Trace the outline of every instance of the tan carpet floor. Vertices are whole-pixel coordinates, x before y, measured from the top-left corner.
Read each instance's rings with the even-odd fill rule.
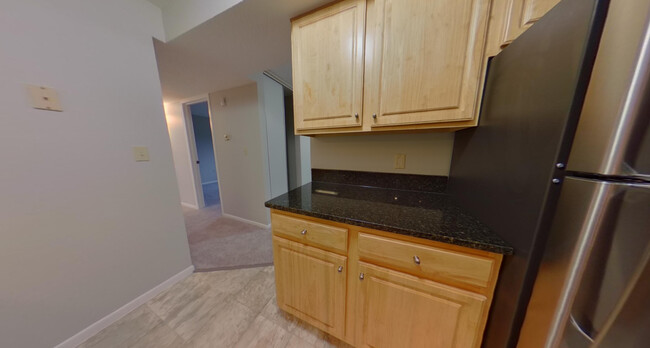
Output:
[[[254,225],[235,220],[221,215],[221,206],[217,204],[199,210],[183,207],[183,211],[189,242],[192,261],[196,271],[208,271],[234,269],[264,266],[272,264],[272,246],[270,229],[261,228]]]

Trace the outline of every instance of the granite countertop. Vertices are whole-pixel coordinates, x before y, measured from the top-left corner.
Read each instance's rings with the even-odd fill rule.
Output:
[[[452,201],[447,195],[439,193],[378,188],[326,182],[314,182],[302,186],[266,202],[265,206],[270,208],[357,226],[364,227],[467,247],[503,254],[512,254],[513,249],[491,230]]]

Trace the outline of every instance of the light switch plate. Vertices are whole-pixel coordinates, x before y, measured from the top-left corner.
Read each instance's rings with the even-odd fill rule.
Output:
[[[58,95],[57,91],[51,88],[45,87],[43,86],[27,85],[28,92],[32,106],[37,109],[40,109],[54,111],[63,111]]]
[[[149,155],[148,148],[146,147],[133,147],[133,152],[134,158],[136,162],[140,162],[149,161]]]

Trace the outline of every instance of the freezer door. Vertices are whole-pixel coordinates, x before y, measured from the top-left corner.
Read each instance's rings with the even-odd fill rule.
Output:
[[[650,257],[650,185],[615,183],[568,177],[565,182],[542,262],[528,307],[518,346],[522,348],[535,347],[556,348],[611,347],[604,342],[610,342],[615,335],[628,336],[628,341],[640,335],[647,337],[647,326],[624,325],[632,318],[650,317],[650,307],[641,305],[647,302],[650,294],[638,295],[647,289],[650,278],[642,275],[648,272],[648,261]],[[635,345],[623,345],[622,347],[635,347]]]
[[[568,169],[572,171],[608,175],[633,176],[650,180],[650,0],[622,0],[611,2],[598,52],[568,163]]]
[[[605,330],[598,338],[596,343],[598,347],[606,348],[611,347],[621,348],[622,347],[647,347],[650,341],[650,264],[646,258],[645,268],[639,268],[638,276],[635,283],[630,288],[616,313],[612,318]]]

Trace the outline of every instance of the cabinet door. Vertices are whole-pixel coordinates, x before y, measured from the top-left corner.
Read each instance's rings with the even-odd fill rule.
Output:
[[[358,346],[380,348],[387,347],[423,347],[444,348],[479,347],[487,313],[486,300],[484,296],[472,293],[387,269],[360,262],[358,270],[364,275],[359,281],[358,314]]]
[[[372,114],[372,127],[389,126],[474,120],[479,99],[479,91],[483,81],[482,68],[490,0],[439,0],[433,1],[411,0],[378,0],[368,6],[369,24],[366,51],[367,74],[365,83],[367,96],[364,113]]]
[[[561,0],[508,0],[507,17],[507,24],[505,27],[504,37],[502,46],[509,44],[531,26],[558,3]]]
[[[277,237],[273,237],[273,243],[277,298],[278,306],[285,311],[306,321],[318,328],[339,338],[343,337],[345,325],[345,302],[346,288],[347,258],[336,254]]]
[[[340,2],[326,8],[296,19],[292,23],[292,53],[295,125],[297,134],[304,130],[361,126],[363,83],[363,42],[365,26],[365,0],[349,0]]]

